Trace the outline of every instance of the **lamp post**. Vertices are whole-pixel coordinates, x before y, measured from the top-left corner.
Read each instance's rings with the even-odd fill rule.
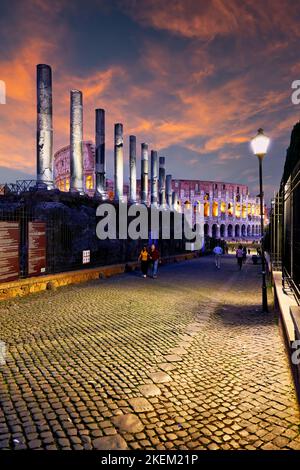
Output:
[[[260,205],[261,227],[261,236],[262,276],[262,306],[263,312],[268,312],[267,292],[266,281],[266,265],[264,251],[264,220],[263,201],[264,195],[263,191],[262,168],[262,163],[263,159],[266,155],[269,144],[270,139],[264,134],[263,129],[259,128],[256,136],[252,139],[251,144],[254,155],[258,156],[259,166],[259,179],[260,191],[259,195],[260,199]]]

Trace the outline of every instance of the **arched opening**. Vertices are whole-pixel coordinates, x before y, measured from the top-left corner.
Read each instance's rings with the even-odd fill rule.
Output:
[[[225,237],[225,225],[223,224],[221,224],[220,229],[220,237],[223,238]]]
[[[236,204],[235,215],[238,219],[239,218],[241,217],[241,204],[238,203]]]
[[[235,237],[238,238],[240,237],[240,227],[237,223],[235,226]]]
[[[204,225],[204,235],[207,236],[209,235],[209,225],[210,224],[206,223]]]
[[[213,224],[212,227],[212,236],[213,238],[217,238],[217,230],[218,232],[217,224]]]
[[[244,223],[241,228],[241,233],[242,237],[245,237],[246,235],[246,227]]]
[[[221,202],[220,206],[221,214],[225,214],[226,212],[226,202]]]
[[[247,237],[250,237],[251,235],[251,227],[249,224],[247,227]]]
[[[253,224],[251,231],[252,231],[252,235],[254,238],[255,234],[255,226]]]
[[[210,206],[209,202],[205,202],[204,205],[204,217],[209,217],[210,215]]]
[[[243,204],[242,207],[242,218],[246,218],[247,214],[247,209],[246,204]]]
[[[218,217],[218,202],[214,201],[212,207],[212,216],[214,217]]]
[[[94,186],[93,183],[93,176],[91,175],[87,175],[86,177],[85,184],[86,190],[92,190]]]
[[[229,216],[233,216],[233,205],[232,203],[228,203],[228,214]]]
[[[228,234],[228,238],[232,238],[233,234],[233,227],[231,223],[230,225],[229,223],[227,232]]]

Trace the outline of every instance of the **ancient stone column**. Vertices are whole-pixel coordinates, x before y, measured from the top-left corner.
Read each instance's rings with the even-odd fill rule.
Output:
[[[129,199],[131,203],[135,203],[136,201],[136,136],[132,135],[130,135],[129,140],[129,187],[130,185],[129,192]]]
[[[152,150],[151,153],[151,204],[157,206],[158,202],[158,158],[157,151]]]
[[[83,139],[83,115],[82,92],[78,90],[71,90],[70,95],[70,191],[77,191],[82,193],[84,192],[83,175],[83,147],[82,143]]]
[[[174,210],[178,210],[179,209],[178,204],[178,193],[175,191],[173,191],[172,194],[172,205]]]
[[[148,144],[142,142],[141,147],[141,203],[147,205],[148,199]]]
[[[95,153],[95,170],[96,190],[96,194],[100,195],[102,198],[106,198],[106,173],[105,150],[105,109],[95,109],[95,122],[96,126],[95,130],[96,136],[95,140],[96,144]]]
[[[114,199],[117,201],[122,200],[123,196],[123,124],[119,123],[115,123],[114,136],[115,141],[114,146]]]
[[[172,174],[171,176],[170,174],[166,176],[166,201],[169,208],[170,210],[172,207]]]
[[[160,201],[159,201],[161,206],[165,206],[166,204],[166,183],[165,164],[165,157],[159,157],[159,189]]]
[[[52,161],[53,157],[53,135],[52,112],[52,77],[51,66],[44,64],[39,64],[37,67],[37,181],[46,184],[48,189],[53,189],[53,165]]]

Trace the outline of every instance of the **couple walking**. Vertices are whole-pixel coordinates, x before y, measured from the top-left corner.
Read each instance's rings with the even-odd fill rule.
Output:
[[[149,267],[150,267],[151,273],[151,277],[155,279],[156,277],[157,279],[158,266],[160,255],[158,250],[154,244],[152,244],[150,250],[148,250],[146,246],[144,246],[139,256],[139,259],[141,263],[141,267],[142,275],[145,279],[147,276]]]
[[[246,262],[247,252],[246,248],[241,245],[239,245],[237,250],[236,251],[236,255],[238,266],[241,271],[243,263],[244,262]],[[223,250],[218,244],[213,250],[213,252],[215,256],[215,265],[217,269],[220,269],[221,265],[221,258],[223,254]]]

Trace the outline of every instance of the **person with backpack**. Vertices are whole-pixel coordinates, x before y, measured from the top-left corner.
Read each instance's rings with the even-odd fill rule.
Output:
[[[149,255],[151,268],[151,272],[153,279],[156,279],[157,278],[158,266],[159,262],[160,254],[158,250],[155,245],[156,244],[152,244],[150,250]]]
[[[239,268],[240,271],[242,269],[243,259],[243,250],[242,245],[239,245],[237,250],[236,251],[236,255],[237,261]]]
[[[146,246],[144,246],[138,258],[141,263],[141,265],[142,277],[146,278],[147,277],[149,258],[149,254]]]

